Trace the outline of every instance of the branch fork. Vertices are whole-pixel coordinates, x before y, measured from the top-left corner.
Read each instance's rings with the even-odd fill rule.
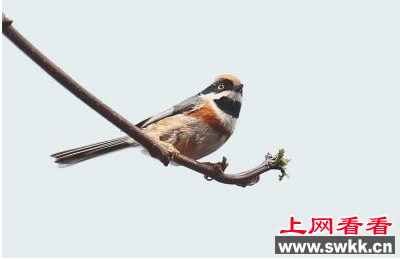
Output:
[[[183,155],[171,152],[148,136],[142,131],[96,97],[85,89],[42,53],[32,44],[19,33],[12,25],[12,21],[3,12],[2,17],[2,33],[22,51],[47,73],[74,95],[110,122],[134,139],[148,151],[151,156],[157,159],[166,166],[169,164],[170,160],[204,175],[204,178],[209,181],[214,180],[226,184],[232,184],[244,187],[252,185],[258,182],[261,174],[271,170],[280,170],[279,181],[288,176],[285,169],[290,159],[284,158],[284,149],[280,149],[278,153],[274,156],[268,153],[265,157],[265,160],[258,166],[252,169],[236,174],[226,174],[225,171],[228,165],[226,157],[223,157],[222,161],[217,163],[205,162],[199,162]]]

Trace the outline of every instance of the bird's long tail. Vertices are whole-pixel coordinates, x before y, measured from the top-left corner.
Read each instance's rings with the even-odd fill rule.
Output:
[[[74,164],[93,158],[97,157],[104,154],[123,149],[128,147],[139,146],[130,138],[126,136],[114,139],[93,144],[85,146],[64,151],[50,155],[55,158],[55,162],[64,165],[70,165]]]

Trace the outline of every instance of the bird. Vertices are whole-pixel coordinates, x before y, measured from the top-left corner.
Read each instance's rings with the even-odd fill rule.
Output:
[[[235,76],[230,74],[225,74],[219,76],[207,87],[196,95],[192,96],[164,111],[139,122],[136,126],[149,136],[156,142],[169,151],[172,155],[181,154],[196,160],[204,157],[212,153],[218,149],[230,138],[234,131],[241,110],[243,94],[243,85],[239,79]],[[71,165],[115,151],[131,147],[136,147],[140,146],[135,140],[128,136],[121,137],[56,153],[51,155],[58,164],[66,166]]]

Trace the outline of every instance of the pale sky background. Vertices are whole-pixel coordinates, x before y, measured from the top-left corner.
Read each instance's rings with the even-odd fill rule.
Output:
[[[369,217],[385,215],[395,224],[388,233],[400,237],[399,180],[400,112],[400,1],[101,1],[37,1],[3,0],[3,10],[15,21],[14,25],[35,45],[85,87],[133,122],[138,122],[202,90],[219,74],[230,73],[237,75],[244,84],[244,104],[235,133],[225,146],[204,160],[217,162],[224,154],[231,161],[227,172],[237,172],[256,166],[266,153],[284,147],[292,161],[288,166],[289,180],[279,182],[277,171],[264,175],[256,186],[245,188],[204,181],[201,175],[182,167],[164,167],[157,161],[141,154],[138,149],[127,150],[66,168],[58,168],[49,155],[58,151],[123,135],[120,131],[71,95],[3,37],[3,257],[274,257],[274,238],[281,228],[288,228],[290,215],[303,222],[304,228],[310,229],[310,217],[324,216],[333,217],[337,225],[340,217],[357,215],[365,224]]]

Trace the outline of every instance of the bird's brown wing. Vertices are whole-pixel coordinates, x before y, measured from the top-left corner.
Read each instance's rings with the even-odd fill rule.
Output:
[[[158,114],[150,117],[136,124],[136,126],[140,128],[144,128],[151,124],[156,122],[167,117],[173,116],[177,114],[188,113],[194,110],[198,107],[200,103],[199,98],[198,96],[193,96],[189,98],[174,106],[173,107]]]

